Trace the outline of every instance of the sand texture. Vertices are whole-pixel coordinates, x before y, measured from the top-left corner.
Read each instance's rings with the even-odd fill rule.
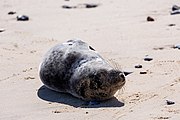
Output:
[[[174,45],[180,44],[180,14],[170,15],[172,5],[180,5],[179,0],[68,0],[0,0],[0,97],[0,120],[92,120],[180,120],[180,49],[174,48]],[[124,71],[134,72],[126,77],[126,84],[123,89],[117,92],[114,98],[96,105],[90,104],[66,94],[54,92],[43,86],[38,74],[38,68],[43,56],[49,48],[55,45],[66,41],[73,38],[79,38],[90,44],[94,48],[111,64],[115,67]],[[19,15],[25,15],[29,16],[29,21],[17,21],[16,17]],[[85,3],[91,3],[99,5],[93,8],[86,8]],[[167,105],[166,99],[175,102],[175,104]],[[150,61],[144,61],[144,57],[150,57],[154,59]],[[152,17],[155,21],[147,21],[148,16]],[[138,64],[142,65],[142,68],[134,68]],[[7,15],[11,11],[17,12],[15,14]]]

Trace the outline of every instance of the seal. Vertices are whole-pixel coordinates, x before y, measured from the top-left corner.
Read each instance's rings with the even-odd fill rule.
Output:
[[[40,78],[44,85],[50,89],[60,92],[69,93],[76,97],[77,97],[86,101],[101,101],[106,100],[112,98],[117,91],[118,90],[122,88],[125,83],[125,78],[124,73],[119,70],[115,69],[111,66],[90,46],[86,43],[80,40],[70,40],[64,43],[60,44],[59,44],[50,49],[45,55],[45,56],[41,64],[40,63],[40,68],[39,72]]]

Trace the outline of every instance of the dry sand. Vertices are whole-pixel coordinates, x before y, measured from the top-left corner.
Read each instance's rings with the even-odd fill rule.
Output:
[[[174,45],[180,43],[180,15],[170,15],[171,7],[175,4],[180,5],[179,0],[72,0],[68,1],[58,0],[0,0],[0,29],[6,29],[0,33],[0,109],[0,120],[80,120],[84,120],[88,119],[93,120],[97,119],[110,120],[160,120],[162,119],[175,120],[180,120],[180,50],[171,48]],[[116,66],[119,65],[122,70],[128,70],[134,72],[126,77],[127,82],[124,90],[119,91],[112,100],[107,101],[97,105],[91,105],[87,106],[84,102],[69,95],[54,92],[49,90],[43,86],[38,75],[38,67],[45,52],[51,47],[58,43],[61,43],[72,38],[79,38],[87,42],[92,46],[103,56]],[[82,3],[97,3],[101,5],[96,8],[86,9],[87,8],[67,9],[62,9],[61,5],[76,5]],[[16,16],[22,14],[29,15],[30,21],[16,21]],[[148,54],[154,60],[147,62],[142,59]],[[146,21],[147,16],[153,17],[156,21],[150,22]],[[172,105],[167,105],[165,100],[171,100],[176,103]],[[137,69],[133,67],[137,64],[142,64],[143,68]],[[18,12],[13,15],[8,15],[9,10]],[[147,74],[138,74],[143,70],[147,71]],[[169,26],[169,24],[175,24],[175,26]]]

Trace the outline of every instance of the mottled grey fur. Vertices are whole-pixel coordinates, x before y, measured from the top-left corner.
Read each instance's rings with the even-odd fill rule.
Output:
[[[61,92],[66,92],[71,94],[77,97],[87,101],[94,101],[92,100],[100,101],[108,99],[112,97],[119,88],[120,90],[125,83],[125,79],[124,75],[121,71],[114,69],[90,46],[86,43],[80,40],[70,40],[62,44],[57,45],[48,51],[43,61],[40,66],[40,77],[43,83],[49,88],[56,91]]]

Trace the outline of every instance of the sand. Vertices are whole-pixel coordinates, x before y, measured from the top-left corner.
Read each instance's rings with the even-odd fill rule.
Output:
[[[176,120],[180,119],[180,50],[172,48],[173,45],[180,44],[180,15],[170,15],[172,4],[180,5],[179,0],[100,0],[69,0],[71,1],[55,0],[52,1],[48,0],[0,0],[0,30],[4,29],[0,34],[0,112],[0,120],[91,120],[153,120],[162,120],[160,119]],[[39,64],[48,49],[57,44],[73,38],[79,38],[90,44],[94,48],[113,65],[124,71],[130,71],[134,72],[126,77],[126,84],[124,88],[115,94],[114,98],[108,101],[103,102],[97,105],[88,105],[84,102],[67,94],[57,93],[45,88],[40,80],[38,73]],[[89,9],[81,7],[74,9],[63,9],[62,5],[76,6],[84,3],[95,3],[100,5],[98,7]],[[17,21],[15,16],[24,14],[29,16],[30,21]],[[147,22],[146,19],[149,15],[156,20],[153,22]],[[144,57],[148,55],[154,59],[151,61],[144,61]],[[166,100],[170,100],[176,103],[172,105],[167,105]],[[138,69],[133,66],[140,64],[144,67]],[[11,11],[16,11],[15,15],[7,15]],[[140,74],[141,71],[146,71],[148,74]],[[169,26],[169,24],[175,24],[175,26]]]

